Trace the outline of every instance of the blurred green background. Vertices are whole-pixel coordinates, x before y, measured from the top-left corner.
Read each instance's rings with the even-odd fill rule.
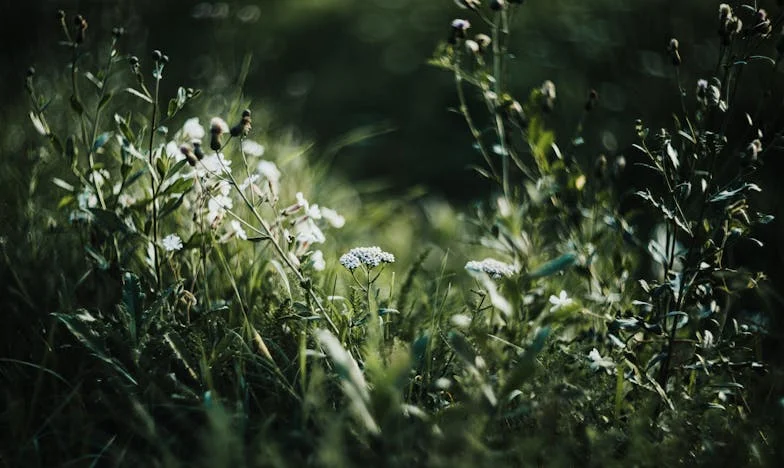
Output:
[[[334,168],[356,182],[371,180],[391,193],[403,193],[416,186],[460,204],[485,198],[490,186],[466,166],[481,163],[460,116],[448,109],[457,105],[451,74],[425,64],[439,41],[446,39],[451,19],[460,16],[474,20],[474,33],[487,29],[466,10],[459,10],[452,0],[244,0],[220,2],[134,0],[2,1],[0,39],[4,56],[0,113],[4,127],[0,142],[5,162],[0,184],[23,184],[31,158],[25,150],[40,143],[25,115],[27,99],[22,89],[25,70],[32,64],[39,70],[39,86],[45,89],[48,75],[63,73],[69,52],[57,45],[60,35],[54,12],[83,13],[90,23],[88,41],[107,41],[112,27],[123,26],[128,32],[120,48],[149,62],[150,50],[160,48],[172,58],[164,79],[163,96],[171,96],[178,85],[203,89],[206,109],[219,114],[236,95],[236,79],[245,56],[252,56],[250,73],[243,89],[250,107],[254,110],[254,123],[274,134],[292,134],[296,139],[315,142],[310,157],[334,159]],[[521,100],[548,78],[556,83],[559,98],[549,123],[563,148],[573,137],[589,89],[598,90],[601,104],[586,122],[577,157],[587,165],[602,152],[610,158],[623,153],[632,167],[626,181],[631,187],[644,185],[646,173],[632,166],[640,157],[632,148],[635,119],[642,118],[654,129],[672,124],[672,114],[680,108],[674,68],[670,65],[665,48],[673,35],[680,39],[683,61],[681,79],[690,107],[697,79],[713,75],[720,45],[717,35],[718,1],[683,2],[672,0],[527,0],[514,19],[510,49],[514,56],[509,72],[514,93]],[[765,128],[782,128],[782,86],[764,97],[757,84],[783,81],[781,70],[761,62],[747,66],[741,96],[742,108],[752,114],[761,101],[771,110],[760,117]],[[778,279],[784,259],[781,223],[774,223],[759,235],[767,244],[763,255],[759,249],[742,252],[753,266],[766,269]],[[778,178],[782,168],[780,151],[769,152],[759,182],[770,189],[758,199],[760,210],[784,217]],[[758,3],[774,14],[780,8],[774,0]],[[0,202],[7,214],[10,201],[4,198]]]

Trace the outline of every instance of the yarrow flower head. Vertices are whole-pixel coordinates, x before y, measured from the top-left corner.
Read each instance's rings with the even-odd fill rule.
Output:
[[[383,263],[394,263],[395,259],[394,255],[388,252],[383,251],[380,247],[376,246],[370,247],[356,247],[352,249],[347,253],[341,256],[339,260],[344,267],[351,271],[363,265],[370,269],[378,266]]]
[[[182,239],[176,234],[170,234],[165,237],[162,240],[163,247],[166,251],[170,252],[182,250],[183,246]]]
[[[492,258],[486,258],[481,261],[470,261],[466,263],[465,268],[471,272],[483,272],[495,279],[499,279],[503,277],[510,277],[516,274],[518,270],[514,265],[502,262]]]

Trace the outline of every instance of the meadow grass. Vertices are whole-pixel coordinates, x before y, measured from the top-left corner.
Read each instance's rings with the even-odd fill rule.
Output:
[[[757,62],[776,66],[774,29],[782,22],[758,8],[719,6],[720,56],[715,75],[692,84],[680,81],[680,68],[688,66],[676,38],[661,46],[669,55],[677,100],[671,123],[628,122],[637,139],[630,153],[611,157],[585,152],[581,124],[595,115],[599,94],[588,89],[574,136],[562,141],[549,129],[558,89],[549,79],[523,97],[510,95],[508,69],[514,18],[525,13],[524,1],[463,1],[430,63],[454,77],[455,108],[475,142],[477,177],[487,178],[496,189],[464,213],[433,197],[384,199],[330,172],[329,165],[306,157],[311,148],[254,120],[253,101],[242,92],[248,61],[240,71],[231,105],[214,114],[216,97],[180,86],[172,97],[160,95],[167,68],[183,60],[155,49],[148,57],[134,57],[122,49],[124,32],[87,29],[87,18],[60,11],[58,20],[70,58],[62,72],[43,82],[32,68],[25,79],[31,105],[26,117],[39,138],[16,194],[12,229],[2,239],[4,327],[0,370],[4,382],[0,460],[4,466],[527,466],[767,465],[779,457],[782,388],[762,349],[766,316],[744,314],[744,300],[766,277],[733,259],[735,245],[755,242],[754,227],[774,220],[754,208],[755,178],[779,135],[752,123],[745,132],[729,132],[744,119],[733,106],[745,70]],[[630,165],[649,171],[647,179],[628,180]],[[636,209],[621,212],[620,205],[633,197]]]

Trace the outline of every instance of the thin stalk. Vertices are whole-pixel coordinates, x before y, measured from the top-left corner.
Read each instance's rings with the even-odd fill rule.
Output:
[[[492,28],[493,62],[494,88],[496,104],[496,109],[498,109],[502,95],[502,65],[503,61],[501,45],[501,23],[507,18],[503,10],[497,13]],[[502,163],[502,185],[504,196],[508,199],[510,194],[509,179],[509,153],[503,121],[498,111],[494,111],[494,118],[499,141],[502,151],[501,157]]]
[[[160,262],[158,248],[158,221],[157,194],[158,190],[155,172],[155,160],[153,151],[154,137],[156,130],[156,121],[158,109],[158,104],[162,65],[156,64],[156,69],[154,74],[155,80],[155,85],[153,98],[149,144],[149,161],[151,174],[152,204],[152,224],[153,250],[153,257],[157,289],[161,288],[161,275]]]

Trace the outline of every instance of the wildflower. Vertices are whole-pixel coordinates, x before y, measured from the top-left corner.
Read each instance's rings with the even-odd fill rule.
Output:
[[[554,312],[559,310],[565,307],[571,306],[574,302],[563,289],[558,296],[552,295],[550,296],[549,301],[552,305],[549,312]]]
[[[248,239],[246,231],[243,228],[241,224],[238,220],[232,220],[230,224],[233,235],[242,240],[246,240]]]
[[[465,269],[474,272],[482,272],[487,274],[494,279],[499,279],[503,277],[511,277],[517,273],[518,269],[513,265],[502,262],[492,258],[486,258],[481,261],[470,261],[465,264]]]
[[[756,22],[751,31],[754,34],[759,35],[764,37],[769,35],[772,30],[772,25],[770,19],[768,18],[766,10],[760,8],[755,14],[755,20]]]
[[[394,255],[388,252],[383,251],[380,247],[376,246],[370,247],[357,247],[353,248],[347,253],[341,256],[339,262],[345,267],[350,270],[354,270],[361,265],[365,265],[369,269],[376,267],[383,263],[394,263],[395,259]]]
[[[614,361],[610,358],[606,357],[602,357],[596,348],[593,348],[588,355],[588,359],[591,360],[590,368],[595,371],[601,369],[606,369],[609,373],[609,369],[616,367]]]
[[[223,133],[229,132],[228,126],[224,120],[219,117],[215,117],[211,119],[210,126],[210,132],[211,136],[210,147],[213,151],[219,151],[222,146],[221,141],[221,137]]]
[[[312,217],[303,217],[294,227],[295,235],[295,239],[300,243],[304,245],[309,245],[315,243],[324,243],[326,239],[320,228],[319,228]]]
[[[468,328],[470,325],[472,320],[470,316],[466,314],[455,314],[450,318],[450,322],[455,326],[459,328]]]
[[[201,140],[205,135],[205,131],[203,127],[199,123],[199,117],[195,117],[190,119],[186,120],[181,130],[182,138],[187,141],[188,140]]]
[[[451,34],[449,38],[449,44],[456,44],[460,40],[465,39],[466,35],[466,31],[470,28],[470,24],[467,20],[461,19],[454,19],[451,24]]]
[[[215,174],[230,173],[231,171],[230,164],[231,166],[231,161],[226,159],[223,153],[215,153],[204,158],[201,165],[197,168],[199,176],[203,177],[209,174]]]
[[[543,107],[545,111],[551,111],[554,106],[554,102],[556,98],[556,88],[554,83],[550,80],[546,80],[542,85],[540,89],[540,92],[543,99]]]
[[[95,193],[89,188],[85,187],[77,196],[77,201],[78,205],[81,209],[94,208],[98,205],[98,199]]]
[[[325,207],[321,208],[321,213],[324,219],[332,226],[336,228],[342,228],[345,224],[345,218],[339,214],[335,210]]]
[[[718,33],[722,40],[723,46],[728,46],[731,42],[734,36],[740,32],[742,28],[742,21],[734,15],[731,7],[725,3],[719,4],[719,24]]]
[[[479,53],[480,49],[479,45],[473,40],[466,40],[465,43],[466,50],[470,53],[477,54]]]
[[[242,150],[245,153],[251,156],[260,156],[264,154],[265,150],[264,146],[252,140],[244,139],[241,144]]]
[[[326,268],[326,263],[323,256],[323,252],[321,250],[317,250],[311,254],[309,259],[312,266],[316,271],[322,271]]]
[[[474,40],[477,44],[479,46],[480,52],[484,52],[490,45],[492,41],[488,35],[479,33],[475,36]]]
[[[172,252],[182,250],[183,246],[182,239],[176,234],[170,234],[165,237],[162,240],[163,247],[165,251]]]
[[[224,216],[227,210],[233,208],[233,200],[227,195],[221,193],[210,198],[208,202],[208,207],[207,220],[211,225],[216,226]]]

